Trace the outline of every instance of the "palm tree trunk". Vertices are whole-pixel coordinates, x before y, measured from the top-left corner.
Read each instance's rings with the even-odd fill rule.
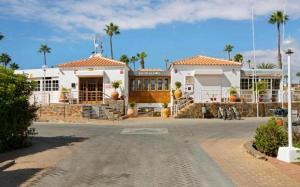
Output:
[[[278,66],[281,70],[282,66],[281,56],[280,43],[280,37],[281,39],[280,32],[280,24],[277,24],[277,30],[278,34],[277,32],[278,36]]]
[[[133,63],[134,67],[134,72],[135,70],[135,62]]]
[[[144,59],[141,59],[141,69],[142,69],[146,68],[144,66]]]
[[[113,59],[113,54],[112,41],[112,36],[110,36],[110,45],[111,55],[111,59]]]
[[[43,56],[44,54],[44,64],[46,67],[46,53],[44,51]]]
[[[228,52],[228,60],[230,60],[230,52]]]

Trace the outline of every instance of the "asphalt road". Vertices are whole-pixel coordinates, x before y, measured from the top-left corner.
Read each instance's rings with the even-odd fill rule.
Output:
[[[141,121],[135,120],[132,121],[128,120],[112,125],[92,125],[80,124],[76,125],[72,124],[35,124],[40,137],[54,138],[59,137],[63,141],[68,141],[79,138],[84,140],[79,149],[75,151],[72,155],[59,162],[57,167],[46,172],[40,180],[35,181],[34,186],[125,186],[150,187],[163,186],[176,186],[180,187],[189,186],[233,186],[232,182],[200,146],[199,141],[207,139],[240,138],[251,138],[257,125],[261,123],[267,119],[249,119],[238,121],[204,120],[172,120],[150,119],[152,118]]]

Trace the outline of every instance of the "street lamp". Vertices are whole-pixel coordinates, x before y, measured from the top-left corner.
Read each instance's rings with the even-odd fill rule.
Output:
[[[43,101],[42,101],[44,105],[46,103],[46,99],[45,86],[45,79],[46,75],[47,65],[43,65],[42,67],[43,71]]]
[[[286,53],[288,56],[288,147],[280,147],[278,151],[277,159],[287,162],[300,162],[299,158],[300,156],[300,149],[298,148],[293,147],[292,140],[292,120],[291,116],[292,111],[291,92],[291,55],[294,53],[291,48],[287,49]]]

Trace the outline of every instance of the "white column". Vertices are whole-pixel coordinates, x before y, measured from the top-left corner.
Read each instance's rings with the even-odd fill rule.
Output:
[[[291,54],[288,54],[288,146],[291,148],[293,144],[292,143],[292,117],[291,119],[292,111],[291,94]]]

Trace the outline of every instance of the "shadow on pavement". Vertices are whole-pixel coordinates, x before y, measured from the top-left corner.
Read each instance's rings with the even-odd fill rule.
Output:
[[[87,138],[78,137],[72,136],[65,136],[45,137],[40,137],[36,136],[38,137],[33,137],[31,141],[32,145],[28,147],[11,151],[5,153],[1,153],[0,156],[0,162],[2,162],[8,160],[13,160],[19,157],[20,157],[33,154],[55,148],[63,146],[71,146],[72,143],[81,142],[85,141]]]
[[[20,186],[22,183],[26,181],[38,172],[42,170],[43,169],[18,169],[20,170],[6,171],[2,171],[0,172],[0,176],[1,186],[10,187]]]

